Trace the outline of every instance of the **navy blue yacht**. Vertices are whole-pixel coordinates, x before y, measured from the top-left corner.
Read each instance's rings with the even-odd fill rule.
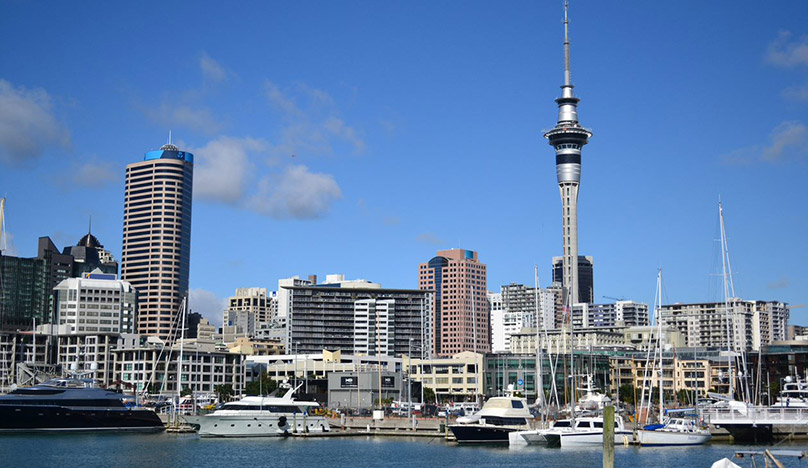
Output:
[[[41,431],[67,432],[80,431],[135,431],[146,432],[164,430],[164,425],[154,411],[136,407],[130,404],[124,395],[105,389],[94,387],[90,381],[68,378],[50,380],[35,386],[17,389],[6,395],[0,396],[0,432]]]

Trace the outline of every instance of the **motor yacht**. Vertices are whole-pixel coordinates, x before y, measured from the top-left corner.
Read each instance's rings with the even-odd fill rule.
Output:
[[[509,443],[508,433],[516,431],[522,431],[530,429],[528,422],[532,417],[525,399],[515,396],[512,386],[509,385],[508,396],[493,397],[486,401],[481,410],[475,414],[458,419],[457,423],[449,426],[458,443]]]
[[[227,403],[211,413],[198,416],[181,416],[188,423],[196,428],[201,437],[264,437],[283,436],[295,432],[303,433],[310,432],[330,432],[330,427],[326,417],[311,415],[310,410],[319,407],[319,403],[310,401],[299,401],[294,399],[294,393],[300,386],[294,388],[289,387],[283,396],[247,396],[238,401]]]
[[[564,447],[573,446],[603,445],[603,416],[584,416],[571,419],[559,420],[549,429],[540,431],[541,435],[545,438],[547,445]],[[632,432],[625,429],[623,420],[620,415],[614,415],[614,443],[629,443],[632,438]]]
[[[129,431],[154,432],[164,430],[164,425],[154,411],[134,405],[132,398],[116,392],[96,387],[91,379],[57,378],[31,387],[19,388],[6,395],[0,396],[0,432],[19,432],[23,431],[50,432],[64,432],[97,431],[114,432]]]

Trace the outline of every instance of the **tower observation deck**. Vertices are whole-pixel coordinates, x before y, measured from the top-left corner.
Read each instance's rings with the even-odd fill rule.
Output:
[[[580,100],[574,96],[570,75],[570,46],[569,37],[568,6],[565,1],[564,16],[564,52],[565,66],[561,97],[555,100],[559,108],[558,121],[555,127],[543,135],[555,150],[557,175],[562,204],[563,272],[564,304],[571,305],[578,302],[578,228],[577,203],[581,172],[581,150],[593,134],[578,123],[577,105]]]

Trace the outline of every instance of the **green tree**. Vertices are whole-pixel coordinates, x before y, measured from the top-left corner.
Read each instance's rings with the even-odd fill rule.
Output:
[[[186,386],[187,387],[183,387],[181,391],[181,396],[189,396],[193,394],[193,390],[190,388]]]
[[[231,384],[221,384],[223,385],[218,385],[214,387],[214,391],[216,394],[220,402],[229,401],[232,397],[234,393],[233,388]]]
[[[631,404],[635,404],[635,389],[632,383],[628,383],[620,386],[619,389],[619,395],[620,401],[626,403]]]
[[[435,401],[435,394],[433,390],[431,388],[427,387],[423,387],[424,403],[430,403]]]
[[[245,389],[245,394],[250,396],[267,395],[277,388],[277,383],[268,376],[266,371],[262,371],[258,379],[256,379],[246,384]]]

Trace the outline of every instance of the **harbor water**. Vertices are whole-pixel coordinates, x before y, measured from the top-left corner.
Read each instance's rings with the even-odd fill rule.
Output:
[[[215,467],[219,468],[259,466],[278,467],[438,467],[561,468],[594,467],[601,466],[602,452],[598,449],[527,447],[519,449],[485,446],[459,446],[437,438],[377,437],[281,438],[239,439],[203,439],[195,435],[160,434],[68,434],[46,435],[28,434],[0,435],[0,463],[5,467],[60,467],[104,468],[153,467]],[[713,462],[726,457],[743,467],[753,466],[749,459],[733,459],[734,451],[770,448],[793,450],[808,450],[808,443],[780,443],[776,447],[744,446],[714,443],[703,446],[646,448],[617,446],[615,456],[615,467],[693,468],[710,467]],[[808,461],[781,459],[787,467],[808,467]],[[757,466],[764,466],[763,458],[757,458]]]

